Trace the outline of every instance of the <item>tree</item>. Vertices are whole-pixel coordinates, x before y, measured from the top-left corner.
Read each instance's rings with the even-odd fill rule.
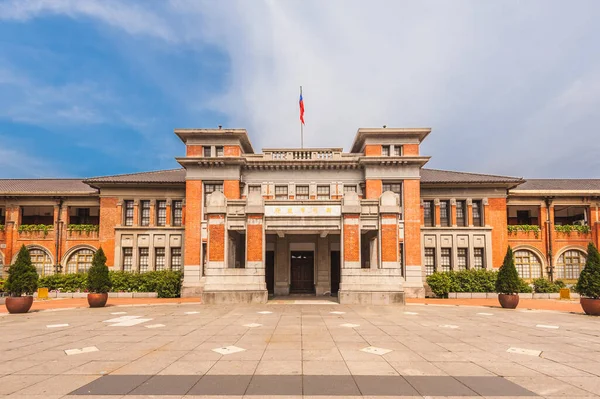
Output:
[[[575,289],[579,294],[585,297],[595,299],[600,299],[600,254],[594,244],[590,242],[588,246],[588,252],[585,266],[581,273],[577,283]]]
[[[106,265],[106,257],[101,247],[94,255],[92,259],[92,265],[88,272],[88,280],[87,287],[89,292],[96,293],[107,293],[111,289],[112,285],[109,275],[109,271]]]
[[[27,248],[23,245],[18,254],[15,263],[10,266],[9,271],[9,276],[5,284],[5,289],[11,296],[18,297],[22,296],[22,294],[31,295],[38,289],[38,274],[36,268],[31,262],[30,254]]]
[[[499,270],[496,282],[496,292],[503,294],[517,294],[521,285],[521,280],[515,266],[513,252],[509,245],[503,263]]]

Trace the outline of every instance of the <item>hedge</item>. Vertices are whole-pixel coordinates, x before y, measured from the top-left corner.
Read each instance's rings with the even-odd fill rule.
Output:
[[[495,285],[498,273],[497,271],[480,269],[472,269],[470,270],[443,272],[436,272],[428,276],[426,280],[428,285],[436,296],[441,297],[446,297],[449,292],[495,292]],[[529,293],[533,290],[524,280],[520,279],[520,292],[525,293]]]
[[[561,280],[557,280],[554,282],[549,281],[548,279],[542,278],[538,278],[533,280],[533,288],[535,293],[556,293],[560,292],[560,289],[566,287],[566,284]]]
[[[112,292],[157,292],[159,298],[171,298],[180,296],[182,273],[178,271],[154,271],[143,273],[134,273],[118,271],[110,271],[109,275],[112,285]],[[38,286],[47,288],[50,290],[58,290],[64,292],[86,292],[88,273],[76,273],[74,274],[56,274],[40,278]]]

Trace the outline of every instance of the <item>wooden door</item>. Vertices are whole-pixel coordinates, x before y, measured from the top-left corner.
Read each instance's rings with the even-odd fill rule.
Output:
[[[339,291],[341,266],[340,259],[341,259],[340,255],[340,251],[330,251],[331,269],[331,295],[337,295],[338,291]]]
[[[314,292],[314,253],[311,251],[293,251],[291,254],[291,285],[290,289],[292,293],[309,293]]]

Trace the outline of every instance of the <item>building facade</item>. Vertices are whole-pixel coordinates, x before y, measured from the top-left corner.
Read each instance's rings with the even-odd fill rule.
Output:
[[[382,304],[403,302],[405,296],[426,296],[426,275],[439,271],[500,267],[508,244],[513,247],[519,275],[527,279],[541,277],[576,280],[585,262],[587,244],[592,241],[598,246],[600,179],[576,180],[529,179],[448,171],[423,168],[430,158],[420,154],[420,143],[430,134],[430,129],[391,128],[359,129],[347,154],[340,148],[270,148],[256,154],[244,129],[178,129],[174,132],[186,146],[185,156],[177,158],[180,169],[82,179],[0,179],[0,262],[5,272],[21,245],[27,245],[40,275],[87,271],[94,251],[102,246],[107,256],[107,264],[114,269],[141,273],[153,270],[182,270],[184,274],[182,296],[202,296],[204,303],[265,302],[269,295],[337,295],[342,303]]]

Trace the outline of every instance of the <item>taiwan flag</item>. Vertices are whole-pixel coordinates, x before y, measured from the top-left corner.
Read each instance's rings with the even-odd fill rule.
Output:
[[[299,107],[300,109],[300,120],[303,125],[305,124],[304,119],[304,105],[302,93],[302,87],[300,87]]]

